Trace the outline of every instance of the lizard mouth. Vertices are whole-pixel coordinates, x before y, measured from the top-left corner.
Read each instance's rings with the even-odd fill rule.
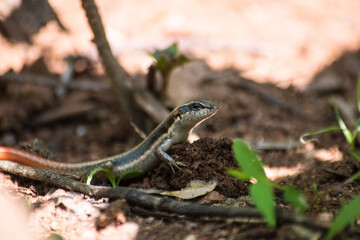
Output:
[[[208,118],[209,118],[217,113],[219,109],[217,106],[211,106],[211,107],[203,109],[196,114],[199,119],[203,121],[204,120]]]

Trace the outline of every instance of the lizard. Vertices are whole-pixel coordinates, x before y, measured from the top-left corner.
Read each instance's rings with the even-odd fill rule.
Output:
[[[165,152],[174,144],[184,142],[195,127],[218,112],[218,106],[205,99],[200,100],[195,100],[184,104],[174,109],[165,120],[158,125],[148,136],[145,140],[127,152],[97,160],[77,163],[64,163],[46,159],[15,148],[5,147],[0,146],[0,161],[10,161],[36,168],[47,169],[60,173],[68,174],[76,178],[84,180],[91,171],[96,168],[102,168],[109,169],[116,179],[126,173],[125,179],[131,179],[140,176],[156,167],[163,161],[167,162],[174,173],[174,167],[181,169],[180,167],[185,166],[181,161],[176,161],[169,155]]]

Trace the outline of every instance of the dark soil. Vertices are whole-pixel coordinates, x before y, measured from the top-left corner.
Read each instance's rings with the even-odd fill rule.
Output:
[[[169,150],[169,154],[175,159],[180,160],[188,166],[181,169],[184,171],[179,171],[174,174],[170,171],[170,176],[164,178],[164,173],[168,167],[164,164],[152,173],[150,182],[152,186],[161,189],[178,189],[185,188],[186,186],[191,180],[196,179],[205,181],[216,180],[219,182],[215,190],[228,197],[237,197],[247,193],[247,184],[241,181],[235,179],[224,173],[226,169],[238,167],[233,157],[231,149],[232,144],[232,140],[225,138],[217,140],[207,138],[203,138],[191,144],[187,143],[180,145],[175,145]],[[164,179],[167,181],[159,181],[159,179]]]

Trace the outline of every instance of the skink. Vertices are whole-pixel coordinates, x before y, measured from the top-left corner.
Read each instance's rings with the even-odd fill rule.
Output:
[[[183,166],[183,163],[176,161],[170,156],[166,152],[172,144],[178,143],[186,141],[190,133],[198,124],[214,115],[218,110],[217,106],[207,100],[195,100],[180,106],[173,110],[166,119],[153,130],[145,140],[128,152],[98,160],[78,163],[63,163],[42,158],[23,151],[12,148],[4,147],[0,147],[0,160],[4,160],[16,162],[25,165],[37,168],[48,169],[61,173],[65,173],[83,179],[95,168],[105,168],[111,170],[116,178],[126,173],[131,173],[126,175],[126,179],[134,178],[147,172],[159,165],[161,161],[167,162],[171,168]]]

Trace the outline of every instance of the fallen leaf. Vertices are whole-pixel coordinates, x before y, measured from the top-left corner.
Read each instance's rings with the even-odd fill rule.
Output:
[[[202,196],[214,190],[218,182],[216,180],[212,180],[208,182],[206,182],[199,180],[192,180],[187,186],[187,187],[182,189],[178,191],[170,191],[162,192],[159,194],[164,195],[171,196],[183,199],[192,199],[197,197]]]

